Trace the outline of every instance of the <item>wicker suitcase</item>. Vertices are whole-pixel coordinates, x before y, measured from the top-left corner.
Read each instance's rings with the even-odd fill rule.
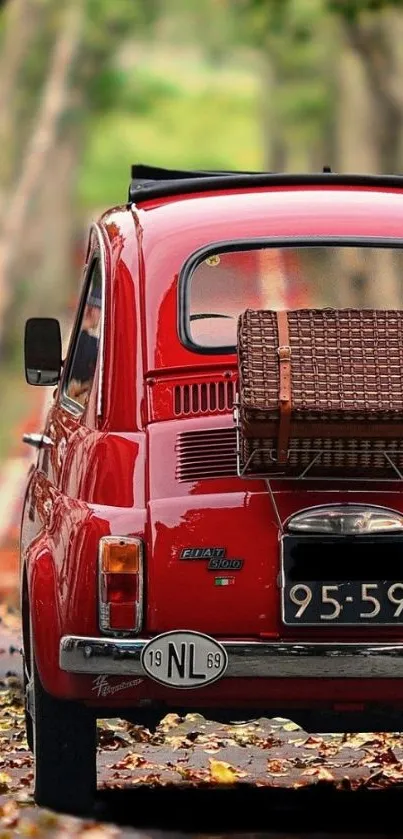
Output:
[[[238,429],[239,469],[242,474],[292,477],[399,478],[403,472],[403,311],[336,309],[305,309],[291,311],[247,310],[239,317],[238,328],[239,388]]]

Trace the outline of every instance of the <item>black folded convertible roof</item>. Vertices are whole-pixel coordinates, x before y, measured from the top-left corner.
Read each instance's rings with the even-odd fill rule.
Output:
[[[137,203],[148,199],[231,188],[235,189],[252,187],[284,185],[296,186],[325,184],[379,188],[403,188],[403,175],[363,174],[348,174],[332,173],[326,166],[322,172],[308,174],[232,171],[186,170],[174,170],[138,164],[134,164],[131,171],[132,177],[129,189],[128,203]]]

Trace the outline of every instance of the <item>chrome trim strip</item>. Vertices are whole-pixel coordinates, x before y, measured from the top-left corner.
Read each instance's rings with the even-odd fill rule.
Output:
[[[75,417],[81,417],[84,412],[85,408],[73,399],[67,396],[66,392],[64,388],[61,397],[61,404],[63,408]]]
[[[85,263],[82,274],[81,293],[79,304],[81,306],[83,294],[95,259],[99,259],[101,270],[102,313],[98,356],[99,360],[99,378],[97,400],[97,417],[101,415],[104,365],[104,337],[106,312],[105,307],[106,271],[105,267],[106,259],[106,251],[101,229],[97,222],[92,222],[89,233]],[[75,417],[81,417],[85,410],[85,406],[68,396],[66,389],[66,366],[62,373],[62,387],[60,401],[63,408]],[[71,363],[73,346],[72,341],[76,324],[79,308],[74,313],[72,330],[69,337],[67,355],[65,360],[69,362],[69,369]],[[98,243],[92,245],[94,235]]]
[[[293,535],[297,534],[310,535],[314,535],[316,531],[288,531],[289,525],[295,517],[308,513],[322,511],[333,511],[342,513],[352,507],[361,508],[363,512],[368,511],[384,512],[386,514],[393,514],[403,519],[401,511],[382,505],[378,505],[370,503],[364,503],[352,501],[346,502],[334,502],[304,507],[288,516],[284,521],[283,525],[285,531],[289,532]],[[371,533],[379,533],[382,535],[388,535],[388,533],[396,533],[396,531],[371,531]],[[316,535],[322,535],[320,531]]]
[[[22,439],[23,442],[34,447],[38,449],[48,449],[54,446],[54,443],[52,439],[46,435],[41,433],[24,433]]]
[[[334,643],[319,642],[315,643],[220,641],[228,656],[228,666],[225,677],[240,678],[364,678],[403,678],[403,644]],[[149,639],[126,639],[65,636],[61,638],[59,663],[62,670],[74,673],[99,675],[146,676],[140,661],[142,651]]]
[[[102,414],[102,401],[104,370],[104,339],[106,315],[106,248],[101,228],[97,222],[93,222],[90,227],[86,257],[86,261],[83,270],[81,290],[85,289],[94,260],[99,258],[101,269],[102,314],[100,332],[100,341],[98,354],[99,360],[99,376],[97,400],[97,418]],[[85,410],[85,406],[68,396],[66,391],[65,370],[63,370],[62,388],[61,395],[61,404],[67,411],[77,417],[81,416]],[[71,352],[74,348],[71,343],[77,316],[78,309],[75,313],[73,321],[73,329],[70,335],[68,345],[68,354],[65,361],[72,358]],[[92,246],[93,234],[98,242]]]
[[[101,270],[101,284],[102,306],[102,313],[100,334],[99,355],[99,375],[97,399],[97,417],[102,416],[103,400],[104,366],[105,366],[104,351],[106,312],[106,250],[105,243],[101,228],[98,223],[94,222],[91,229],[95,232],[98,242],[100,254]]]

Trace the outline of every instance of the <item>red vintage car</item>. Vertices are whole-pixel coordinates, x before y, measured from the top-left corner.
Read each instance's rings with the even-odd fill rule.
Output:
[[[237,322],[245,308],[278,309],[307,306],[399,307],[403,269],[403,178],[391,176],[338,175],[327,171],[309,175],[219,172],[180,172],[135,165],[127,204],[108,210],[90,230],[80,302],[64,360],[58,321],[40,318],[27,321],[25,337],[26,377],[32,385],[57,386],[44,428],[24,439],[38,449],[37,463],[29,474],[21,530],[21,598],[25,668],[27,737],[35,753],[35,799],[40,805],[79,812],[87,811],[96,789],[96,717],[119,716],[152,726],[168,711],[198,710],[214,718],[243,719],[262,714],[286,713],[297,719],[302,709],[342,710],[403,709],[403,516],[402,465],[394,464],[390,478],[366,482],[310,478],[309,469],[297,479],[271,481],[245,473],[237,445],[236,406],[238,373]]]

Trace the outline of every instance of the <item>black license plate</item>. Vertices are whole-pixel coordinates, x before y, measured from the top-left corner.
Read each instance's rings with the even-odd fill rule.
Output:
[[[331,583],[312,581],[285,584],[283,588],[283,618],[285,623],[295,625],[342,624],[346,625],[361,624],[403,624],[403,581],[360,582],[356,581],[335,581]]]
[[[311,537],[300,538],[284,537],[282,556],[282,616],[285,624],[290,625],[403,625],[403,541],[390,538],[361,537],[346,539]]]

